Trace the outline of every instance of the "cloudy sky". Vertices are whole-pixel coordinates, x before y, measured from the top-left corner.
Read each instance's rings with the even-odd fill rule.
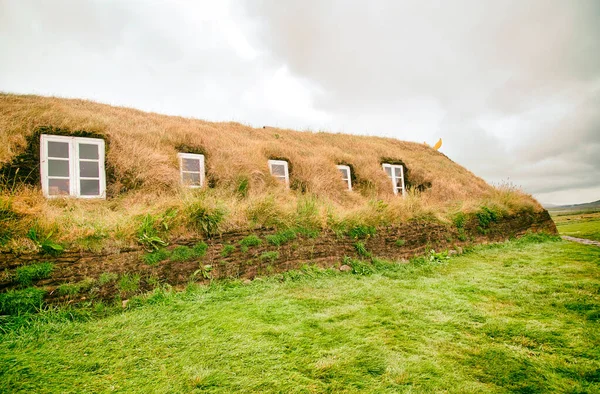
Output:
[[[315,131],[319,130],[383,136],[432,144],[443,137],[442,152],[490,182],[516,184],[545,203],[576,203],[600,200],[600,1],[526,0],[378,1],[324,0],[232,1],[73,0],[69,1],[0,0],[0,91],[82,98],[163,113],[218,121],[231,120],[260,127],[266,125]]]

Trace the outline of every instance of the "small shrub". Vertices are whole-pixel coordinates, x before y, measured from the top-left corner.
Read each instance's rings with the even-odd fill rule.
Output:
[[[459,228],[458,231],[458,237],[457,235],[458,240],[459,240],[463,242],[467,241],[467,236],[465,231],[464,228]]]
[[[48,262],[44,262],[18,267],[16,270],[15,276],[15,280],[21,285],[25,287],[31,285],[35,281],[48,278],[51,274],[54,268],[53,264]]]
[[[155,265],[162,261],[166,260],[170,257],[170,252],[164,248],[160,248],[160,249],[145,254],[141,257],[143,262],[149,265]]]
[[[353,274],[360,275],[364,276],[373,274],[375,271],[374,267],[370,264],[366,262],[356,259],[352,259],[344,256],[343,264],[350,266]]]
[[[125,273],[119,280],[119,289],[123,292],[129,293],[137,291],[139,288],[140,277],[139,274],[134,274],[130,275]]]
[[[269,260],[267,261],[273,262],[279,258],[279,252],[275,251],[266,251],[268,252],[264,252],[260,255],[260,259],[263,260]]]
[[[429,262],[434,263],[442,263],[446,261],[450,258],[447,252],[445,251],[437,253],[432,248],[429,253],[428,258]]]
[[[220,208],[212,208],[212,209],[200,204],[196,204],[189,209],[189,218],[190,222],[194,228],[209,237],[217,233],[226,213],[224,209]]]
[[[43,305],[43,301],[45,290],[33,287],[16,290],[10,290],[5,293],[0,293],[0,314],[19,315],[26,313],[30,313],[38,311]]]
[[[115,273],[109,272],[105,272],[100,275],[100,276],[98,280],[98,284],[102,286],[103,285],[116,281],[118,279],[118,275]]]
[[[254,247],[259,245],[262,244],[262,240],[257,236],[253,234],[251,234],[239,241],[240,246],[241,244],[241,249],[243,252],[247,252],[250,247]]]
[[[232,253],[235,251],[235,245],[227,244],[228,245],[224,245],[222,250],[221,252],[221,256],[225,258],[226,257],[227,257]]]
[[[368,238],[375,235],[376,233],[376,228],[373,226],[360,225],[356,225],[349,229],[348,234],[351,238],[357,239],[361,239]]]
[[[464,228],[464,226],[466,222],[466,217],[464,213],[460,212],[454,216],[453,221],[456,228],[460,229]]]
[[[491,223],[496,223],[501,217],[501,213],[488,207],[483,206],[480,211],[475,214],[478,220],[479,224],[478,230],[482,233],[486,233]]]
[[[265,237],[268,242],[276,246],[280,246],[292,240],[297,238],[296,233],[293,229],[286,230],[280,231],[272,235],[268,235]]]
[[[354,246],[357,252],[360,256],[367,257],[371,257],[371,253],[367,250],[365,244],[362,242],[356,242]]]
[[[395,241],[395,245],[399,247],[401,247],[405,245],[406,243],[407,242],[403,239],[398,239]]]

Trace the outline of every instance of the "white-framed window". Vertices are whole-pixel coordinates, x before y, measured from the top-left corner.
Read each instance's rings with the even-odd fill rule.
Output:
[[[349,191],[352,191],[351,174],[351,170],[349,166],[347,165],[337,165],[337,167],[340,172],[342,176],[342,180],[346,183]]]
[[[288,162],[284,160],[268,160],[269,169],[272,176],[285,183],[288,188],[289,186],[289,177]]]
[[[105,144],[104,139],[50,135],[42,134],[40,140],[40,166],[42,191],[46,197],[74,196],[80,198],[106,198],[106,182],[104,158],[105,154]]]
[[[401,193],[404,197],[405,193],[405,185],[404,180],[403,165],[396,165],[384,163],[382,165],[384,170],[392,182],[394,194]]]
[[[180,167],[181,183],[186,186],[194,188],[201,187],[204,185],[205,171],[205,166],[204,155],[200,154],[184,153],[178,153]]]

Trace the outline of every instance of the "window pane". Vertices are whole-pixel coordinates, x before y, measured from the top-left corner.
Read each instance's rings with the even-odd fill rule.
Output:
[[[350,177],[349,176],[348,172],[349,173],[348,169],[344,168],[338,168],[342,175],[342,177],[345,181],[346,180]]]
[[[69,177],[69,160],[56,160],[48,159],[48,176],[52,176]]]
[[[272,164],[271,167],[272,175],[277,176],[281,176],[285,177],[285,165],[277,164]]]
[[[182,171],[200,172],[200,160],[198,159],[182,158]]]
[[[394,167],[395,172],[395,176],[397,177],[401,177],[402,175],[402,169],[399,165],[398,167]]]
[[[69,180],[67,179],[49,179],[49,195],[68,195],[70,194],[69,185]]]
[[[200,174],[198,173],[184,173],[186,172],[182,173],[183,181],[184,184],[195,186],[200,186]]]
[[[69,158],[69,143],[63,142],[48,141],[48,157],[65,158]]]
[[[392,168],[390,167],[384,167],[385,171],[389,177],[392,177]]]
[[[82,159],[99,159],[99,146],[95,144],[88,144],[80,143],[79,146],[79,158]]]
[[[79,162],[80,168],[80,177],[99,177],[99,163],[96,161],[89,162],[87,161],[81,161]]]
[[[80,180],[80,194],[84,196],[96,196],[100,194],[100,181],[98,180]]]

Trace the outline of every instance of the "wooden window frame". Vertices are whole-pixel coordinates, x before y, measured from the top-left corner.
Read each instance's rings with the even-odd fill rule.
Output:
[[[192,188],[200,188],[204,186],[205,180],[205,157],[203,154],[185,153],[178,153],[178,157],[180,172],[180,180],[181,184],[187,187]],[[184,171],[183,166],[183,159],[188,159],[199,160],[200,168],[200,172],[190,171]],[[189,184],[184,183],[184,173],[199,173],[200,183],[199,185]]]
[[[40,137],[40,165],[41,185],[44,196],[48,198],[67,197],[73,197],[85,199],[106,199],[106,193],[105,151],[105,141],[100,138],[77,137],[42,134]],[[48,176],[48,159],[69,161],[69,177]],[[68,143],[69,158],[56,158],[48,157],[48,142],[53,142]],[[69,194],[61,195],[50,195],[49,179],[69,179]],[[81,177],[80,161],[98,162],[98,177]],[[99,195],[82,195],[80,181],[86,179],[99,181]],[[81,143],[98,146],[98,159],[84,159],[80,158],[79,145]]]
[[[285,160],[268,160],[268,164],[270,173],[272,176],[281,180],[284,180],[285,182],[286,187],[289,188],[289,163]],[[285,172],[284,176],[278,175],[273,174],[273,165],[283,165],[285,170],[283,171]]]
[[[406,192],[405,189],[404,172],[403,165],[399,165],[386,163],[382,163],[382,167],[384,171],[392,183],[394,193],[396,196],[401,188],[401,194],[404,198]],[[386,168],[391,168],[391,176],[386,173]],[[397,187],[397,180],[401,179],[401,187]],[[398,177],[396,173],[396,169],[400,169],[400,176]]]
[[[350,166],[346,165],[337,165],[338,170],[346,170],[347,172],[347,179],[344,179],[344,176],[342,176],[342,180],[347,183],[348,191],[352,191],[351,170]]]

